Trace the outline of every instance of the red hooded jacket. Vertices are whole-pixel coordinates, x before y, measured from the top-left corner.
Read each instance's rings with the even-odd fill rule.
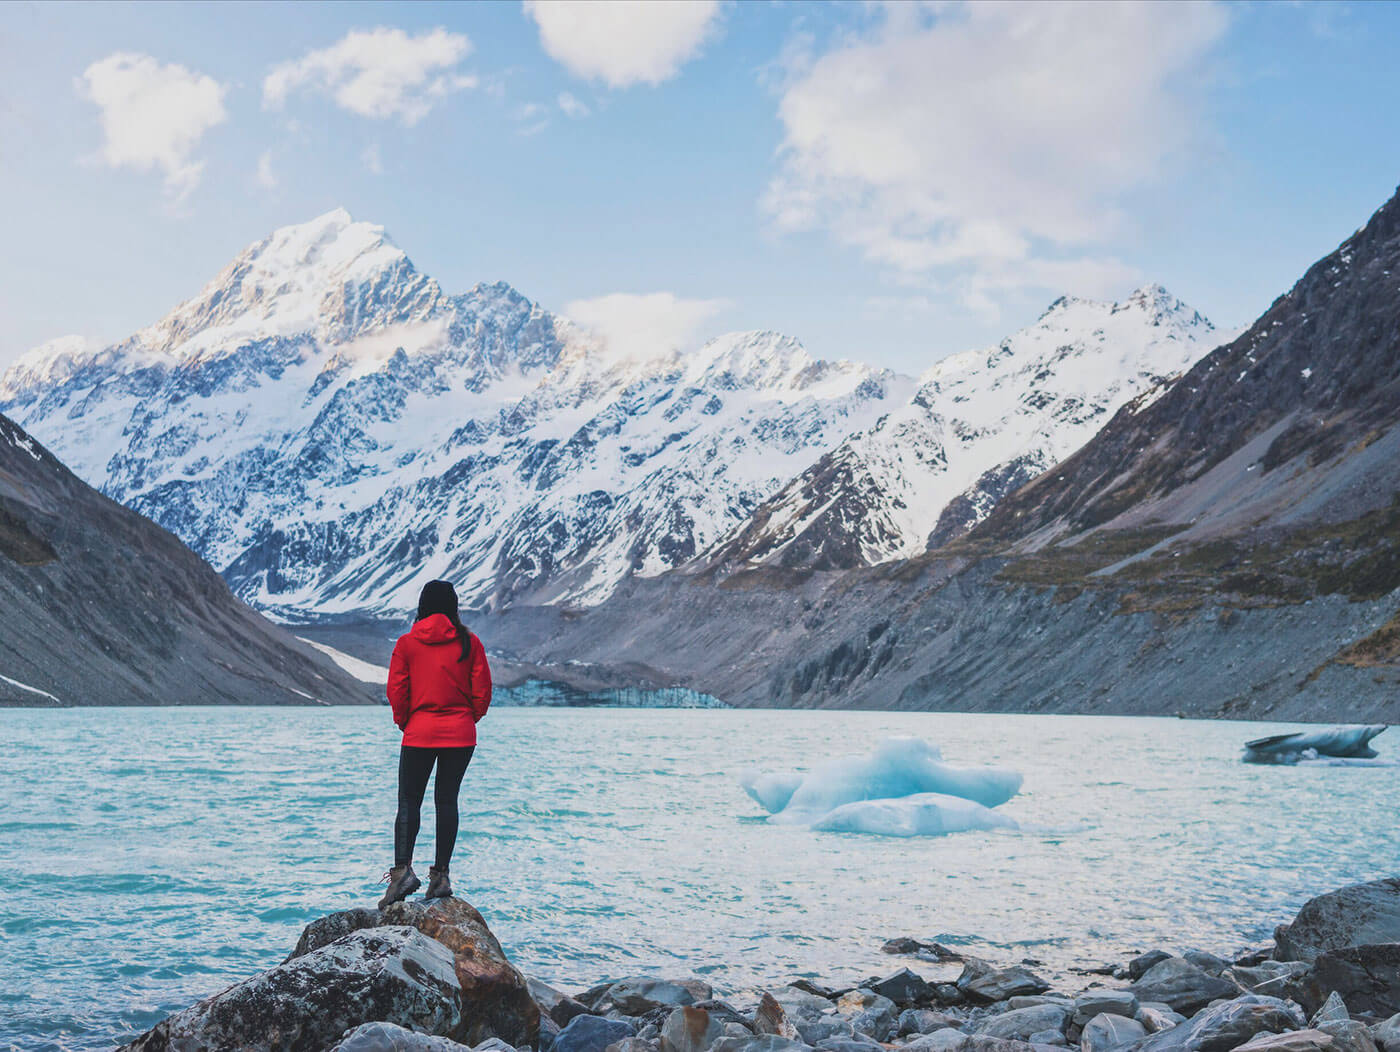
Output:
[[[469,634],[469,659],[463,662],[455,627],[445,614],[434,614],[416,622],[408,633],[398,639],[390,662],[387,690],[395,724],[404,732],[402,745],[434,748],[476,745],[476,724],[487,712],[492,694],[492,680],[482,644],[474,634]]]

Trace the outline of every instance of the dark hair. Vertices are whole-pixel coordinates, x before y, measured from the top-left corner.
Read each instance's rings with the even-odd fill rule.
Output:
[[[470,634],[459,618],[458,599],[452,584],[444,580],[433,580],[425,584],[420,594],[416,620],[421,620],[435,614],[444,614],[455,627],[461,650],[459,661],[465,661],[469,658]]]

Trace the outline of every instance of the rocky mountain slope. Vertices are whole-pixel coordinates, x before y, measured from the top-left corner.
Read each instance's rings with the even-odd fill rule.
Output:
[[[69,340],[37,348],[0,379],[0,404],[102,490],[168,527],[216,566],[242,598],[291,618],[355,611],[400,611],[412,605],[423,580],[453,578],[467,603],[487,608],[515,601],[595,603],[631,574],[655,574],[697,555],[824,451],[908,398],[914,381],[860,364],[813,361],[794,340],[769,332],[730,334],[687,354],[663,346],[641,360],[621,356],[501,283],[449,297],[376,227],[337,211],[276,233],[248,248],[195,297],[117,346],[91,350]]]
[[[1066,462],[1006,497],[970,535],[917,557],[844,572],[764,566],[630,582],[626,592],[580,618],[521,608],[484,627],[531,661],[639,667],[655,682],[675,682],[742,704],[1018,711],[1074,711],[1397,722],[1400,716],[1400,203],[1397,196],[1304,277],[1241,336],[1210,353],[1153,402],[1128,405]],[[628,613],[639,608],[651,612],[643,625]]]
[[[914,555],[965,534],[1005,496],[1076,450],[1121,407],[1156,390],[1191,366],[1218,342],[1216,330],[1206,319],[1158,286],[1145,286],[1119,304],[1061,297],[1035,322],[988,350],[968,352],[941,361],[924,375],[911,401],[882,417],[874,427],[850,436],[771,497],[703,559],[707,563],[780,565],[785,567],[846,568]]]
[[[6,417],[0,416],[0,675],[0,705],[280,703],[284,704],[370,702],[373,694],[321,655],[237,600],[217,573],[172,535],[82,483],[34,439]]]

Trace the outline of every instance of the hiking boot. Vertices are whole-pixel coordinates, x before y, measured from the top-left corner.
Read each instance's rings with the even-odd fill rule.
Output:
[[[381,878],[381,883],[387,883],[388,887],[383,898],[379,902],[377,907],[381,910],[392,904],[403,900],[421,886],[421,881],[415,876],[411,864],[400,867],[394,867]]]
[[[424,895],[426,899],[442,898],[451,897],[452,893],[448,871],[434,866],[429,869],[430,878],[427,890]]]

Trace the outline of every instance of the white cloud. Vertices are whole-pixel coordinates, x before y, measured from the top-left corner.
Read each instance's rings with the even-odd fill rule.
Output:
[[[272,157],[270,151],[264,151],[259,158],[255,178],[258,185],[267,189],[274,189],[278,184],[278,180],[272,166]]]
[[[380,148],[377,143],[371,143],[362,151],[361,160],[367,170],[374,175],[380,175],[384,173]]]
[[[572,73],[582,78],[600,80],[615,89],[637,83],[658,84],[674,76],[686,62],[695,57],[719,28],[720,0],[591,0],[585,3],[574,0],[524,0],[524,11],[537,24],[543,50]]]
[[[133,53],[115,53],[90,65],[74,83],[79,95],[98,106],[105,139],[100,158],[108,166],[163,171],[166,191],[178,201],[188,195],[198,183],[205,163],[193,156],[204,134],[228,118],[222,101],[227,88],[212,78],[176,64],[163,65],[150,56]]]
[[[328,94],[343,109],[362,116],[380,119],[396,118],[411,126],[423,118],[437,101],[456,91],[477,86],[477,77],[458,71],[459,63],[473,50],[467,36],[447,31],[440,27],[413,37],[398,28],[379,27],[371,30],[354,30],[328,48],[311,51],[299,59],[276,66],[263,82],[263,107],[279,110],[293,92],[308,87]]]
[[[1104,241],[1123,228],[1122,195],[1161,176],[1164,167],[1186,155],[1197,131],[1190,80],[1226,27],[1226,12],[1215,3],[989,3],[890,6],[881,25],[865,38],[846,39],[825,54],[794,62],[778,108],[785,132],[779,168],[764,201],[780,230],[823,229],[904,278],[920,281],[949,272],[968,304],[983,309],[1002,291],[1046,287],[1096,295],[1134,272],[1120,261],[1099,256]]]
[[[693,346],[703,324],[730,304],[724,299],[684,299],[666,291],[646,294],[615,293],[591,299],[575,300],[565,307],[565,315],[597,336],[610,356],[623,360],[644,359]]]
[[[564,91],[558,94],[557,103],[560,109],[566,116],[576,119],[588,116],[591,112],[588,106],[570,92]]]

